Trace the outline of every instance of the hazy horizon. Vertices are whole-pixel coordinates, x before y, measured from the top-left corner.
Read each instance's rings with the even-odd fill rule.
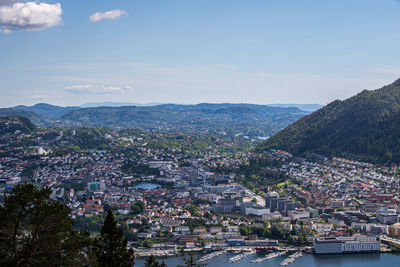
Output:
[[[190,103],[173,103],[169,102],[161,103],[163,102],[157,103],[144,103],[122,102],[105,101],[103,102],[86,102],[81,104],[75,105],[56,105],[52,103],[46,102],[38,102],[27,105],[22,104],[18,105],[8,106],[0,106],[0,108],[11,108],[19,106],[34,106],[40,104],[47,104],[55,106],[66,107],[96,107],[103,104],[111,105],[115,105],[115,107],[126,105],[135,106],[135,105],[140,106],[149,106],[166,105],[170,104],[171,105],[187,105],[210,104],[239,104],[237,105],[244,104],[258,105],[275,106],[285,106],[289,107],[294,106],[313,106],[317,105],[319,106],[323,106],[322,104],[314,103],[261,103],[263,104],[255,103],[249,103],[241,102],[243,103],[238,102],[234,103],[235,102],[212,102]]]

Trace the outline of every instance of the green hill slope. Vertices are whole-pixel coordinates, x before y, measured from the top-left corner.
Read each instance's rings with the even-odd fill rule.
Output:
[[[31,122],[36,125],[43,125],[43,120],[40,116],[33,112],[29,111],[22,110],[10,108],[0,108],[0,117],[5,116],[13,116],[24,117],[30,120],[30,122]]]
[[[16,133],[14,132],[18,130],[20,131],[27,134],[32,133],[36,128],[37,127],[26,118],[25,117],[11,116],[0,116],[0,133],[1,135],[6,134],[11,134]]]
[[[291,152],[296,155],[306,155],[314,152],[330,156],[336,155],[353,157],[364,160],[379,162],[400,162],[400,79],[392,84],[377,90],[370,91],[366,90],[344,101],[337,100],[317,111],[300,119],[258,146],[256,150],[261,151],[272,148],[282,149]]]
[[[138,106],[108,107],[84,108],[72,111],[60,117],[62,119],[91,126],[108,127],[136,128],[147,130],[167,132],[185,132],[214,134],[223,132],[234,135],[239,134],[247,135],[252,137],[263,136],[269,136],[293,122],[308,113],[295,108],[285,108],[271,107],[263,105],[239,104],[213,104],[204,103],[196,105],[182,105],[168,104],[142,107]]]

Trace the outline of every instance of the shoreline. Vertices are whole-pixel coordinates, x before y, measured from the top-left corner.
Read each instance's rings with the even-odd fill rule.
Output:
[[[226,247],[228,248],[214,249],[196,248],[188,249],[184,249],[182,255],[182,252],[178,250],[157,250],[155,249],[147,251],[135,251],[135,257],[144,259],[150,256],[154,256],[158,258],[182,257],[191,253],[200,254],[206,254],[207,252],[211,253],[221,251],[236,253],[245,252],[251,250],[255,250],[257,254],[267,252],[288,251],[289,253],[294,252],[302,252],[306,254],[315,255],[344,255],[371,254],[389,254],[391,253],[396,254],[400,253],[387,248],[383,248],[379,251],[361,252],[339,253],[316,254],[311,247],[301,247],[297,248],[289,247],[276,247],[276,249],[271,249],[271,247],[264,247],[266,248],[258,247]]]

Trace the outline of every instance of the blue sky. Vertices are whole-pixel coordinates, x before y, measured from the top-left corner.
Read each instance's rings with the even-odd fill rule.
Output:
[[[119,101],[139,103],[158,102],[181,103],[217,102],[280,103],[316,103],[325,104],[336,99],[344,99],[364,89],[376,89],[400,77],[400,0],[346,0],[324,1],[254,0],[250,1],[232,0],[162,0],[156,1],[112,0],[83,0],[25,2],[16,0],[0,0],[0,106],[4,107],[16,105],[43,102],[59,105],[79,105],[86,102]],[[32,8],[30,15],[22,14],[21,8]],[[34,12],[44,12],[36,16]]]

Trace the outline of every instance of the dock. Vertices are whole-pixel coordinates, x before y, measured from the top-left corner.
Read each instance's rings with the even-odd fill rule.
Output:
[[[249,256],[254,254],[257,252],[254,250],[249,250],[251,251],[244,252],[241,254],[235,256],[229,259],[228,258],[228,262],[233,263],[248,257]]]
[[[205,255],[198,260],[197,259],[197,263],[201,263],[212,259],[215,257],[221,256],[222,255],[228,251],[222,250],[220,251],[218,251]]]
[[[253,260],[250,261],[253,263],[260,263],[266,260],[272,259],[278,257],[285,255],[288,251],[289,250],[284,250],[286,251],[278,252],[271,253],[264,257]]]
[[[282,266],[286,266],[292,263],[297,259],[303,256],[303,253],[301,252],[296,252],[296,253],[291,255],[280,264]]]

